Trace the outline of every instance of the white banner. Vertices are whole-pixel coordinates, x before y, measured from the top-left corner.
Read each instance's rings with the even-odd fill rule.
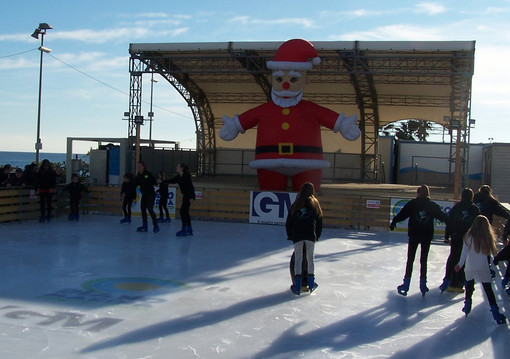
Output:
[[[410,199],[391,198],[390,205],[390,224],[393,219],[400,211],[404,206],[404,205],[410,201]],[[455,202],[445,201],[433,201],[438,204],[445,213],[448,215]],[[435,233],[444,233],[446,224],[437,220],[434,220]],[[398,223],[394,231],[407,231],[408,223],[408,219]]]
[[[167,203],[167,207],[171,218],[175,220],[175,213],[176,205],[175,207],[176,193],[176,187],[168,187],[169,195]],[[139,187],[136,188],[137,193],[135,201],[132,206],[132,216],[141,216],[140,201],[142,196]],[[154,207],[154,211],[159,218],[159,207],[160,197],[159,192],[156,192],[156,196]],[[159,186],[155,186],[156,191],[159,189]]]
[[[273,224],[284,225],[286,220],[289,209],[294,200],[296,199],[297,193],[283,192],[267,192],[251,191],[250,196],[250,211],[249,222],[257,224]]]

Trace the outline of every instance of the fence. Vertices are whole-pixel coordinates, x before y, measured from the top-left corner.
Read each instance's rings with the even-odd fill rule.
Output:
[[[377,195],[363,194],[356,195],[333,189],[323,189],[318,197],[324,212],[324,225],[328,227],[359,229],[387,229],[390,218],[390,197],[382,197]],[[196,191],[201,191],[201,199],[197,199],[192,206],[191,213],[193,218],[209,220],[248,222],[250,210],[250,190],[231,190],[216,188],[203,188],[197,187]],[[29,189],[1,189],[0,194],[0,222],[23,220],[31,220],[39,218],[39,202],[37,198],[31,198]],[[81,211],[87,213],[116,214],[121,216],[120,188],[116,186],[91,186],[89,197],[85,196],[81,204]],[[56,192],[53,199],[54,216],[68,215],[68,194]],[[494,226],[499,236],[506,221],[498,217],[495,217]],[[181,193],[177,191],[176,205],[179,210]]]

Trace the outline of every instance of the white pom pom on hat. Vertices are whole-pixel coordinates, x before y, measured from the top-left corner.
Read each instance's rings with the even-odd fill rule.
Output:
[[[316,51],[312,43],[306,40],[300,39],[293,39],[285,42],[280,46],[272,60],[268,61],[266,65],[270,70],[309,70],[315,65],[320,64],[321,60]]]

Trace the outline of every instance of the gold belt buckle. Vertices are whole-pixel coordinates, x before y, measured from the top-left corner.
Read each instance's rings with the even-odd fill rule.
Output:
[[[279,143],[278,146],[278,154],[281,155],[293,155],[294,153],[294,148],[293,143]]]

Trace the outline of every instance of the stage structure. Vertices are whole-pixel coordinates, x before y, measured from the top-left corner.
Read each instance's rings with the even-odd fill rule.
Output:
[[[360,181],[377,181],[377,142],[379,129],[386,124],[399,120],[414,119],[433,121],[446,127],[450,133],[450,180],[457,188],[467,184],[467,169],[469,133],[472,121],[470,117],[471,85],[474,68],[475,41],[446,41],[436,42],[410,41],[384,42],[347,41],[335,42],[311,41],[323,62],[309,71],[309,81],[304,98],[340,112],[359,114],[359,126],[362,132],[358,147],[362,163]],[[167,80],[182,96],[190,108],[196,125],[197,149],[200,155],[199,166],[201,175],[215,175],[215,154],[218,149],[229,146],[217,136],[222,116],[241,112],[270,100],[271,83],[265,62],[272,58],[281,42],[160,43],[148,43],[130,44],[130,87],[128,136],[134,136],[135,117],[142,114],[142,75],[158,74]],[[324,134],[324,152],[345,151],[338,142]],[[236,142],[235,146],[249,148],[248,143]]]

